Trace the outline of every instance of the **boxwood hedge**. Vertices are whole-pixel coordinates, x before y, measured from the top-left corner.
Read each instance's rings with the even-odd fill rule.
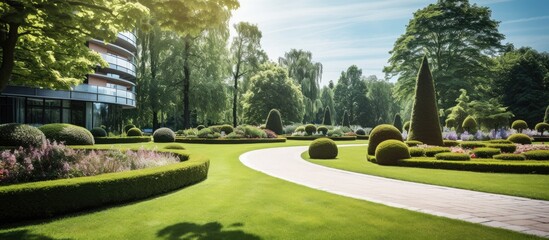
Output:
[[[95,143],[98,144],[116,144],[135,143],[148,142],[152,141],[150,136],[142,136],[140,137],[96,137],[95,139]]]
[[[545,174],[549,174],[549,164],[536,164],[517,162],[491,162],[469,161],[448,161],[416,159],[406,159],[398,162],[398,166],[427,168],[436,169],[458,170],[465,171],[485,172],[504,173],[526,173]]]

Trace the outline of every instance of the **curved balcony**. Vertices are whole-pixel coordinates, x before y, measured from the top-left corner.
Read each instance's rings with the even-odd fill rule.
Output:
[[[134,63],[127,60],[127,59],[123,58],[113,55],[105,54],[101,54],[104,60],[109,63],[109,69],[113,70],[114,73],[121,75],[129,76],[135,78],[136,76],[136,67]]]
[[[118,32],[118,37],[116,41],[115,40],[115,45],[117,45],[130,51],[131,52],[136,52],[137,50],[136,37],[133,33],[129,32],[120,32],[119,34]]]

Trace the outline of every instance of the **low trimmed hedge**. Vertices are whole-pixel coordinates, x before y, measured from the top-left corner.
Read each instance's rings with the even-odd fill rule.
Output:
[[[437,154],[446,152],[450,152],[451,150],[449,148],[445,147],[429,147],[424,149],[425,153],[425,156],[429,157],[433,157]]]
[[[500,154],[493,156],[494,159],[503,160],[508,160],[519,161],[526,160],[526,157],[522,154],[504,153],[505,154]]]
[[[193,155],[189,156],[178,152],[182,159],[189,159],[184,162],[165,166],[131,171],[105,174],[89,177],[85,177],[28,183],[0,187],[0,198],[4,204],[0,204],[0,223],[12,223],[20,220],[44,218],[106,205],[132,201],[175,190],[205,180],[208,174],[209,162],[207,158]],[[175,153],[178,151],[170,151]]]
[[[532,142],[532,140],[528,135],[520,133],[516,133],[511,135],[506,139],[514,143],[525,144],[531,144]]]
[[[286,139],[291,140],[314,140],[318,138],[323,138],[327,136],[287,136]],[[339,137],[326,137],[336,141],[352,141],[357,139],[357,136],[343,136]]]
[[[505,139],[496,139],[492,140],[487,141],[492,144],[512,144],[514,143],[510,141]]]
[[[411,147],[409,148],[410,156],[413,157],[424,157],[425,155],[425,150],[422,148],[415,147]]]
[[[152,137],[148,136],[142,136],[140,137],[99,137],[95,138],[95,143],[98,144],[124,144],[135,143],[150,142]]]
[[[460,144],[460,143],[454,140],[443,140],[443,146],[448,147],[452,147],[459,146]]]
[[[404,141],[409,147],[413,147],[424,144],[420,141],[414,140],[409,140],[408,141]]]
[[[359,140],[369,140],[369,136],[367,135],[358,135],[355,137]]]
[[[549,150],[535,150],[531,151],[525,152],[522,154],[525,155],[526,159],[529,160],[549,160]]]
[[[460,143],[460,147],[468,149],[473,149],[481,147],[486,147],[486,144],[481,142],[467,141],[465,141]]]
[[[491,148],[495,148],[500,149],[502,153],[512,153],[516,151],[517,146],[513,144],[487,144],[487,146],[485,147]]]
[[[458,153],[446,152],[444,153],[440,153],[435,155],[435,159],[438,160],[461,161],[468,161],[470,160],[470,156],[468,154],[462,153]]]
[[[473,150],[472,151],[478,159],[479,158],[491,158],[495,155],[497,155],[501,153],[501,150],[497,148],[490,148],[486,147],[484,148],[477,148]]]
[[[504,173],[524,173],[545,174],[549,174],[549,165],[507,162],[489,162],[467,161],[448,161],[432,160],[410,159],[406,159],[398,162],[397,166],[410,167],[414,167],[436,169],[456,170],[465,171],[485,172]]]
[[[231,139],[215,139],[193,138],[177,138],[176,137],[175,142],[181,143],[185,143],[208,144],[239,144],[262,143],[281,143],[286,142],[286,138],[253,138]]]

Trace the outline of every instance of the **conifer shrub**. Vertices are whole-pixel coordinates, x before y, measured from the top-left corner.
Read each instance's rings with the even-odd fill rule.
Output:
[[[325,126],[322,126],[318,127],[317,131],[321,133],[323,134],[321,135],[327,135],[328,131],[328,128]]]
[[[520,133],[523,130],[528,129],[528,125],[527,125],[526,121],[522,120],[516,120],[512,123],[511,128],[516,130]]]
[[[138,128],[134,127],[136,128],[132,128],[127,131],[127,136],[130,137],[138,137],[143,136],[143,135],[142,131]]]
[[[390,139],[402,141],[402,136],[399,130],[394,127],[393,125],[387,124],[383,124],[377,126],[371,131],[369,136],[368,151],[368,155],[374,155],[376,151],[377,146],[382,142],[386,140],[390,140]],[[404,143],[403,144],[406,146]]]
[[[305,127],[305,131],[307,135],[312,135],[317,132],[315,131],[317,130],[315,125],[311,124],[307,124]]]
[[[467,117],[466,117],[462,124],[462,128],[466,131],[470,132],[471,133],[476,132],[477,127],[477,123],[475,119],[473,117],[469,116]]]
[[[379,165],[396,165],[399,160],[411,158],[410,153],[406,144],[400,140],[389,139],[382,142],[378,145],[375,151],[375,155],[376,161]]]
[[[343,115],[343,119],[342,124],[343,127],[350,127],[350,117],[348,111],[345,111]]]
[[[396,128],[400,130],[401,129],[403,128],[402,120],[400,114],[396,113],[398,114],[395,114],[393,124]]]
[[[170,128],[158,128],[153,134],[153,140],[155,143],[159,143],[174,142],[175,140],[176,135],[175,134]]]
[[[108,134],[107,133],[105,129],[100,127],[96,127],[92,129],[91,130],[92,135],[94,138],[99,137],[107,137]]]
[[[497,148],[481,147],[483,148],[477,148],[472,150],[476,157],[481,158],[491,158],[495,155],[497,155],[501,153],[501,150]]]
[[[0,124],[0,146],[19,147],[21,146],[26,147],[31,146],[35,147],[39,147],[43,145],[46,139],[44,133],[38,129],[32,126],[23,124],[15,123],[9,123],[5,124]]]
[[[331,114],[331,112],[329,108],[327,107],[326,106],[323,118],[323,120],[322,124],[325,125],[332,125]]]
[[[509,136],[507,140],[508,140],[514,143],[525,144],[531,144],[532,142],[532,140],[528,135],[520,133],[516,133]]]
[[[445,125],[446,127],[451,129],[454,128],[455,130],[456,126],[456,119],[452,118],[448,118],[447,120],[446,118]]]
[[[277,134],[284,134],[283,126],[280,112],[276,109],[271,109],[267,117],[265,125],[265,128],[270,130]]]
[[[62,123],[54,123],[50,124],[47,124],[37,128],[42,131],[48,140],[52,141],[63,142],[67,145],[94,145],[94,138],[90,131],[82,127],[70,124]]]
[[[124,133],[126,133],[131,129],[137,127],[133,124],[127,124],[129,125],[125,125],[124,128]]]
[[[328,138],[319,138],[315,140],[310,144],[308,153],[312,159],[334,159],[336,158],[338,154],[338,150],[337,146],[334,141]]]

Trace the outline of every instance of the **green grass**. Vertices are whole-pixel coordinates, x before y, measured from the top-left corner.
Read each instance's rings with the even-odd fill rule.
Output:
[[[549,200],[549,191],[546,190],[549,185],[549,175],[529,174],[488,173],[448,170],[415,168],[409,167],[382,166],[366,161],[367,147],[363,146],[361,147],[345,147],[339,148],[339,154],[337,159],[332,161],[310,160],[307,153],[302,154],[303,158],[307,159],[311,162],[329,167],[355,172],[409,181],[474,190],[479,191],[502,194],[532,198],[537,199]],[[518,161],[522,164],[530,162],[539,164],[539,161]],[[484,159],[483,161],[501,161]],[[506,164],[512,161],[505,161]]]
[[[161,196],[133,203],[41,222],[27,223],[18,227],[4,228],[0,230],[0,239],[258,239],[462,239],[466,238],[483,239],[542,239],[536,237],[500,229],[486,227],[478,225],[385,206],[315,190],[274,178],[247,168],[239,162],[238,156],[247,151],[261,148],[300,145],[307,145],[308,142],[290,141],[286,143],[237,145],[215,145],[187,144],[183,146],[191,152],[205,154],[211,158],[209,178],[204,182]],[[142,144],[114,145],[118,147],[132,147],[161,148],[166,144]]]

